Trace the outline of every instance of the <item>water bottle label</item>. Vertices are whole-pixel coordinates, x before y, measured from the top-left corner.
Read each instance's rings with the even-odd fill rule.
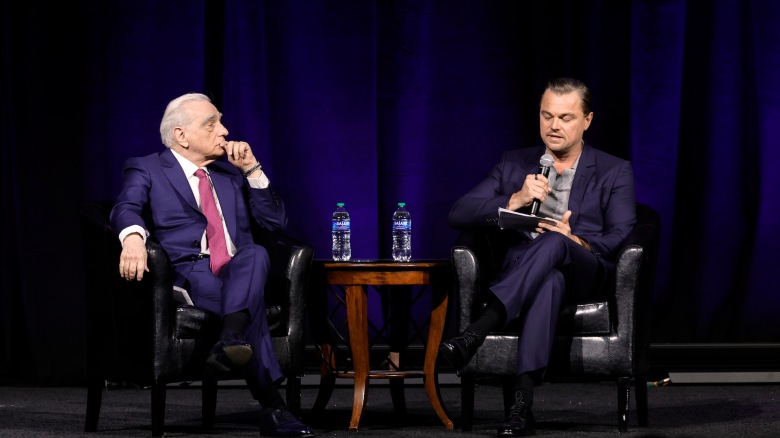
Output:
[[[408,219],[397,219],[393,221],[393,228],[397,230],[407,230],[411,228],[411,221]]]
[[[332,229],[335,230],[342,231],[346,231],[350,229],[350,222],[349,218],[344,220],[336,220],[332,221]]]

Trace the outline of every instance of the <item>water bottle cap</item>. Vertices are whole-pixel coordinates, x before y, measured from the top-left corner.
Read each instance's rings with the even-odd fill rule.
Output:
[[[403,202],[399,202],[398,205],[400,207],[405,207],[405,203]]]
[[[337,207],[344,207],[345,203],[341,202],[339,202],[338,204],[337,202]]]

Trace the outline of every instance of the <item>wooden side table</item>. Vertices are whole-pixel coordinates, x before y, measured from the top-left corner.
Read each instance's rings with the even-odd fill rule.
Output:
[[[451,282],[450,262],[445,260],[398,262],[387,260],[360,260],[345,262],[315,260],[324,275],[324,281],[328,286],[338,285],[344,287],[346,313],[352,362],[352,371],[338,371],[332,355],[332,345],[325,343],[320,345],[323,361],[321,369],[321,386],[312,412],[317,412],[324,409],[332,392],[336,378],[350,378],[354,380],[354,393],[352,414],[348,430],[357,431],[367,398],[369,380],[378,378],[399,379],[410,377],[422,377],[427,396],[434,410],[447,429],[455,428],[441,403],[436,370],[436,361],[446,319],[448,300],[448,286]],[[369,356],[368,313],[367,286],[409,286],[413,285],[430,285],[432,296],[431,314],[426,346],[423,370],[370,370]]]

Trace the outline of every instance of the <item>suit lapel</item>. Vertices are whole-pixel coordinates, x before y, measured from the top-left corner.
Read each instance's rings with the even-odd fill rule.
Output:
[[[516,170],[512,175],[510,180],[512,185],[510,192],[513,193],[520,190],[525,183],[525,178],[529,175],[539,174],[540,168],[539,159],[545,152],[544,146],[538,148],[534,148],[532,152],[525,153],[515,169]]]
[[[181,167],[176,159],[170,149],[165,149],[160,156],[162,169],[163,173],[177,192],[182,196],[193,209],[200,212],[191,187]]]
[[[575,223],[579,215],[586,189],[594,175],[596,170],[595,155],[590,146],[586,143],[583,148],[575,174],[575,178],[571,188],[568,209],[572,211],[572,215],[570,219],[570,223]]]

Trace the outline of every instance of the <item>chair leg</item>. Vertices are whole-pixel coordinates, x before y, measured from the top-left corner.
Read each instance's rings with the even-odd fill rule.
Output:
[[[503,396],[504,416],[505,420],[509,415],[509,411],[511,407],[515,401],[515,391],[516,383],[514,377],[508,377],[503,379],[502,380],[502,392]]]
[[[618,423],[619,433],[627,432],[628,426],[629,403],[631,378],[629,377],[619,377],[617,381],[618,389]]]
[[[469,375],[461,376],[461,427],[462,431],[468,432],[472,431],[473,424],[474,406],[475,378]]]
[[[287,378],[286,384],[286,400],[288,408],[297,418],[301,418],[301,378],[297,376]]]
[[[214,427],[215,420],[217,397],[217,385],[218,383],[216,379],[204,379],[202,382],[202,427],[205,429],[210,429]]]
[[[314,418],[316,418],[322,414],[327,406],[335,386],[335,377],[330,375],[322,375],[321,378],[320,384],[315,402],[309,414]]]
[[[99,417],[102,400],[102,396],[105,385],[105,380],[101,379],[90,379],[88,385],[87,404],[85,424],[85,432],[95,432],[97,429],[97,425]]]
[[[152,436],[157,437],[163,436],[166,393],[166,387],[165,383],[157,382],[152,383],[151,396],[152,422]]]
[[[648,427],[648,397],[647,380],[646,376],[639,376],[634,379],[635,383],[635,390],[636,406],[638,421],[638,425],[641,427]]]

